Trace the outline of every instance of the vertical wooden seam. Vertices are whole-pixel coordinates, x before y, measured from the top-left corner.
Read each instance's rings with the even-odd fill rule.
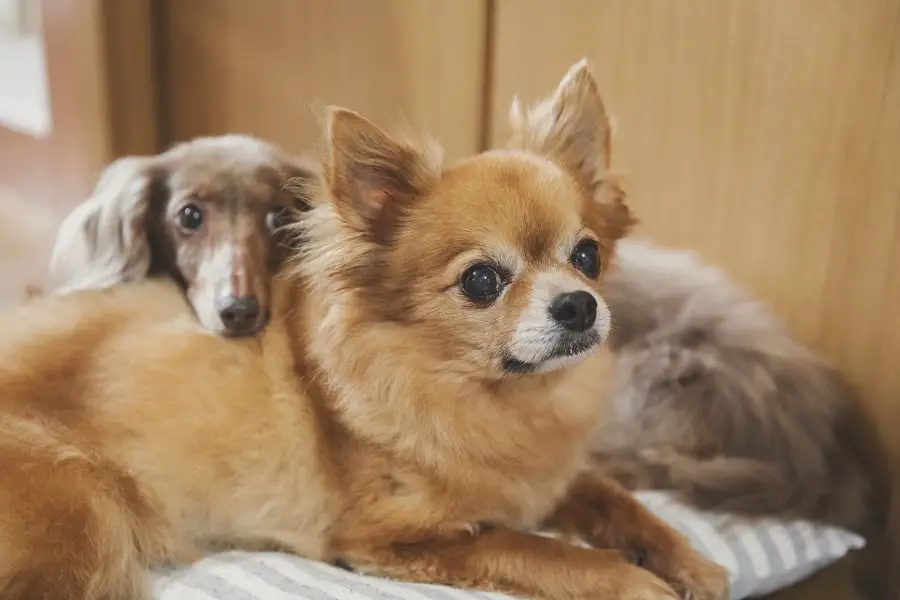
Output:
[[[131,0],[124,2],[117,0],[104,0],[102,7],[103,60],[110,129],[110,155],[114,157],[130,154],[154,154],[159,148],[159,101],[157,92],[158,84],[154,23],[152,17],[154,0]]]
[[[491,144],[491,135],[493,124],[493,97],[495,89],[495,66],[496,58],[495,54],[496,34],[496,0],[484,0],[485,18],[484,41],[483,47],[484,51],[482,75],[483,80],[482,87],[482,96],[480,122],[479,151],[488,150]]]
[[[169,17],[169,3],[165,0],[152,0],[151,9],[151,41],[153,45],[154,55],[155,98],[157,110],[157,140],[160,151],[166,149],[176,141],[173,134],[172,113],[170,102],[170,81],[169,72],[172,58],[167,41],[171,21]]]

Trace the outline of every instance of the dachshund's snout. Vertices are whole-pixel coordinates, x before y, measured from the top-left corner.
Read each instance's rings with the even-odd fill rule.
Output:
[[[235,337],[252,335],[258,332],[265,324],[265,319],[258,299],[254,296],[237,297],[230,295],[226,295],[219,298],[216,302],[216,307],[227,334]]]

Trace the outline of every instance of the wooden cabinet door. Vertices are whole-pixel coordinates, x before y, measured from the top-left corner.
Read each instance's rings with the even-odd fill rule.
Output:
[[[162,70],[165,91],[166,139],[170,141],[226,132],[246,132],[273,141],[296,153],[310,150],[319,140],[319,127],[312,110],[323,104],[341,104],[359,111],[391,130],[403,121],[440,139],[448,159],[474,152],[482,146],[487,0],[253,0],[163,0],[164,14],[161,20]]]

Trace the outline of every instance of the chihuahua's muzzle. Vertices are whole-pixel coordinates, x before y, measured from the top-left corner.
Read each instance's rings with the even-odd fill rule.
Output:
[[[530,303],[524,310],[502,360],[503,370],[508,373],[548,372],[580,361],[608,336],[610,324],[610,315],[607,305],[600,296],[572,277],[561,274],[548,274],[534,282]]]

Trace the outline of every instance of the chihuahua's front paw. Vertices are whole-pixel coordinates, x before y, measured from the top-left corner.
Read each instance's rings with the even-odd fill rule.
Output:
[[[663,555],[657,554],[649,558],[646,567],[663,579],[674,589],[683,600],[728,600],[730,587],[728,573],[726,569],[700,555],[686,541],[674,548],[672,552]]]
[[[631,565],[627,565],[617,571],[615,582],[604,582],[591,598],[608,598],[612,600],[679,600],[679,595],[670,585],[649,571]]]

